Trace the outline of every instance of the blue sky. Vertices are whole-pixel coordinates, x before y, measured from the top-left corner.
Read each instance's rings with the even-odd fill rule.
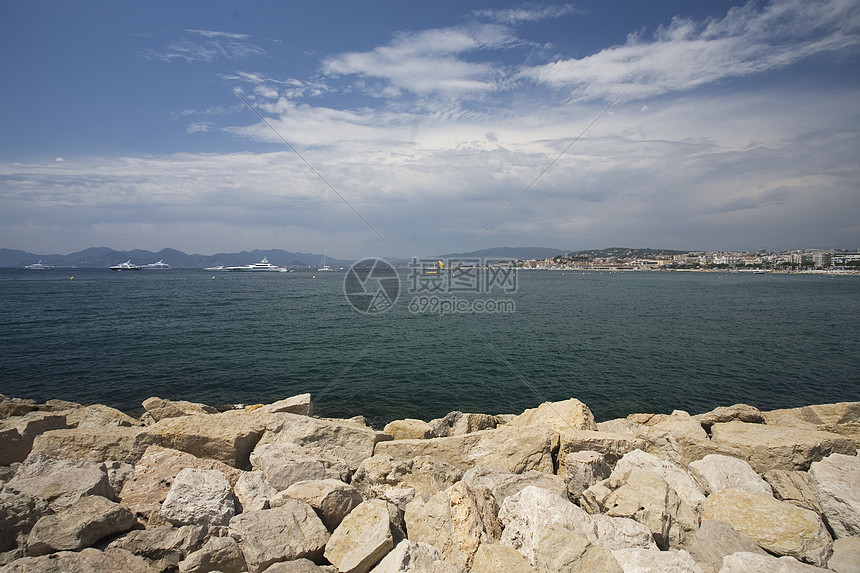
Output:
[[[852,0],[783,0],[771,2],[597,1],[566,3],[471,2],[24,2],[0,1],[0,40],[4,86],[0,96],[0,247],[62,254],[92,246],[157,250],[168,247],[201,254],[259,248],[328,253],[334,257],[420,256],[501,246],[547,246],[575,250],[613,246],[722,250],[860,247],[860,4]]]

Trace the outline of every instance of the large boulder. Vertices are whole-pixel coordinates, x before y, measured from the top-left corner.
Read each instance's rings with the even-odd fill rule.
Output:
[[[278,490],[268,483],[262,471],[255,471],[242,472],[242,473],[233,487],[233,492],[237,499],[239,506],[239,512],[252,511],[257,511],[271,508],[270,501],[278,494]]]
[[[395,440],[404,439],[425,439],[435,437],[433,430],[430,424],[422,420],[412,419],[405,419],[401,420],[395,420],[387,424],[384,428],[384,433],[391,435]]]
[[[571,500],[577,500],[588,487],[610,476],[611,469],[604,455],[595,451],[580,451],[568,454],[564,459],[565,481],[568,495]]]
[[[740,459],[718,454],[709,454],[701,460],[690,463],[688,467],[692,476],[701,487],[702,491],[707,494],[724,489],[734,489],[750,491],[767,495],[772,494],[771,486],[756,473],[746,461]]]
[[[755,471],[761,474],[775,469],[807,471],[811,463],[819,460],[831,453],[839,453],[851,455],[856,453],[856,444],[850,439],[833,433],[813,430],[774,426],[766,424],[752,424],[736,421],[716,424],[711,428],[713,441],[721,446],[729,447],[743,453],[738,456],[747,459]]]
[[[630,518],[608,516],[608,515],[599,514],[590,516],[592,522],[596,529],[597,539],[598,544],[608,550],[631,548],[649,549],[656,550],[657,546],[651,533],[647,526]]]
[[[828,561],[827,568],[838,573],[857,573],[860,569],[860,537],[845,537],[834,540],[833,547],[833,553]]]
[[[30,412],[23,415],[0,420],[0,465],[7,466],[13,463],[24,461],[30,453],[35,438],[44,432],[68,427],[65,416],[50,412]]]
[[[449,412],[444,418],[431,420],[429,424],[432,434],[430,437],[446,437],[465,434],[483,430],[495,428],[502,423],[502,417],[479,413],[465,413],[457,411]]]
[[[250,456],[250,461],[253,469],[261,471],[269,484],[279,491],[284,490],[296,482],[308,480],[335,479],[346,482],[350,475],[350,469],[348,463],[343,459],[317,448],[305,447],[289,442],[279,441],[271,443],[258,444]]]
[[[645,441],[645,451],[654,455],[682,466],[699,459],[710,453],[719,453],[717,445],[711,442],[707,433],[699,422],[683,411],[674,411],[671,415],[659,414],[632,414],[627,417],[626,424],[633,436]],[[727,451],[722,453],[731,453]]]
[[[521,427],[503,426],[493,430],[487,430],[451,437],[420,440],[401,440],[382,442],[376,445],[375,454],[388,454],[394,458],[409,459],[422,455],[430,455],[442,460],[464,471],[479,465],[498,468],[515,473],[520,473],[533,469],[553,474],[552,452],[558,445],[558,435],[550,430],[537,427]]]
[[[738,421],[750,423],[765,423],[765,419],[760,410],[756,407],[745,404],[737,404],[727,407],[719,407],[709,412],[693,416],[693,418],[701,424],[706,431],[710,431],[711,427],[716,423],[724,423],[732,421]]]
[[[175,525],[201,525],[207,527],[227,525],[235,513],[235,505],[236,501],[229,482],[222,472],[215,470],[184,468],[177,474],[160,510],[160,518]]]
[[[610,551],[600,545],[591,543],[583,536],[560,525],[552,525],[538,530],[535,546],[533,565],[538,571],[561,572],[587,571],[591,573],[623,573],[623,569]]]
[[[729,524],[737,531],[753,539],[765,550],[779,556],[790,556],[820,566],[824,565],[830,555],[832,540],[823,523],[817,514],[789,503],[777,500],[769,495],[739,490],[721,490],[710,495],[705,502],[702,518],[723,521]]]
[[[157,397],[151,397],[143,401],[142,405],[150,417],[156,422],[164,419],[199,414],[214,414],[218,410],[208,405],[197,403],[193,403],[185,401],[174,401]]]
[[[52,513],[45,500],[25,494],[0,493],[0,553],[14,549],[17,545],[23,545],[27,535],[39,519]]]
[[[81,498],[93,495],[112,498],[114,493],[103,465],[80,459],[58,459],[38,453],[30,457],[20,466],[13,479],[4,486],[4,491],[12,493],[22,493],[38,497],[47,501],[54,512],[59,511],[71,505]]]
[[[116,427],[133,427],[141,425],[139,421],[119,410],[100,404],[92,404],[94,405],[82,406],[62,411],[64,412],[68,426],[75,428]]]
[[[678,495],[682,501],[695,511],[699,510],[704,501],[705,497],[694,479],[681,467],[671,462],[639,450],[634,450],[623,457],[615,466],[613,473],[625,481],[630,471],[637,468],[651,471],[663,478],[666,482]]]
[[[58,514],[43,517],[34,526],[27,539],[27,550],[30,555],[37,556],[60,551],[82,549],[109,535],[128,531],[135,524],[135,518],[128,508],[99,496],[88,496],[79,500]]]
[[[818,462],[812,463],[809,473],[815,485],[816,494],[823,512],[824,518],[836,537],[860,536],[860,457],[839,454],[832,454]]]
[[[492,493],[494,498],[499,505],[508,497],[521,491],[528,486],[535,486],[552,492],[563,498],[568,498],[567,487],[563,479],[559,476],[535,470],[531,470],[521,473],[514,473],[498,469],[478,466],[469,470],[463,474],[463,481],[473,487],[487,487]]]
[[[328,561],[335,565],[341,573],[366,573],[394,548],[394,541],[389,520],[389,511],[387,502],[380,500],[369,500],[362,503],[346,516],[332,534],[326,545],[324,555]]]
[[[160,511],[176,476],[182,469],[189,468],[217,470],[224,474],[230,484],[234,485],[241,474],[239,470],[215,460],[199,458],[188,453],[156,446],[149,446],[135,467],[133,476],[124,482],[120,496],[123,504],[127,506],[145,523],[151,526],[164,523],[160,516]]]
[[[448,488],[462,478],[463,471],[448,463],[432,456],[422,455],[409,459],[396,459],[386,454],[377,454],[363,461],[356,471],[352,478],[351,484],[365,497],[379,497],[391,488],[413,488],[431,495]]]
[[[328,530],[333,531],[338,527],[345,517],[363,501],[361,496],[355,488],[338,480],[327,479],[323,480],[313,480],[297,482],[289,487],[286,491],[286,495],[294,499],[298,499],[307,503],[314,509]]]
[[[579,430],[596,430],[594,416],[588,407],[579,400],[573,398],[557,402],[544,402],[536,408],[528,409],[521,414],[510,420],[508,424],[514,427],[523,427],[533,425],[541,425],[557,433],[572,432],[574,433]]]
[[[229,573],[243,573],[246,569],[244,558],[236,540],[231,537],[212,537],[198,550],[188,554],[186,558],[178,563],[179,573],[208,573],[212,572]]]
[[[816,495],[815,486],[811,477],[808,472],[788,470],[770,470],[763,475],[765,479],[771,487],[774,495],[777,499],[790,502],[800,507],[814,511],[821,515],[822,510]]]
[[[647,445],[644,439],[635,436],[603,431],[581,430],[573,431],[569,429],[560,433],[560,446],[558,460],[565,460],[569,454],[584,451],[595,451],[605,456],[607,463],[612,466],[624,455],[637,449],[645,450]],[[559,468],[561,476],[563,468]]]
[[[175,571],[179,563],[191,553],[199,549],[205,540],[206,533],[204,528],[200,526],[190,526],[175,527],[162,525],[143,530],[133,530],[113,541],[108,545],[108,549],[114,549],[127,551],[146,560],[155,571]]]
[[[688,573],[702,573],[701,569],[687,552],[683,550],[677,551],[653,551],[641,549],[613,549],[612,554],[623,569],[624,573],[655,572]]]
[[[144,451],[136,445],[137,434],[143,431],[142,427],[112,426],[88,426],[48,431],[36,437],[34,441],[32,451],[59,458],[80,458],[95,462],[120,461],[134,464]]]
[[[702,569],[704,573],[717,573],[720,569],[723,557],[739,552],[746,552],[762,554],[766,554],[753,539],[736,531],[732,526],[725,522],[707,519],[701,522],[699,530],[694,533],[686,549]]]
[[[151,568],[146,561],[122,549],[107,549],[103,552],[93,548],[86,548],[80,551],[64,551],[37,557],[26,557],[18,559],[9,564],[3,569],[3,573],[115,573],[119,571],[126,573],[156,573],[157,570]]]
[[[827,569],[805,564],[789,556],[777,557],[772,555],[744,552],[738,552],[724,557],[719,573],[829,573]]]
[[[537,573],[534,568],[524,556],[512,547],[498,543],[482,544],[478,549],[473,560],[472,573]]]
[[[298,500],[287,500],[284,504],[276,508],[239,514],[230,521],[229,528],[230,535],[236,538],[242,551],[249,573],[260,573],[273,563],[304,558],[317,561],[322,557],[324,548],[329,539],[329,533],[309,504]]]
[[[372,569],[370,573],[457,573],[456,569],[445,561],[437,550],[429,544],[404,539]],[[500,569],[492,569],[493,573],[505,573]],[[473,568],[473,573],[480,573],[479,570]],[[524,573],[521,569],[516,573]]]
[[[313,416],[313,407],[310,393],[299,394],[270,404],[264,405],[258,409],[254,410],[254,414],[258,415],[262,414],[289,413],[308,416]]]

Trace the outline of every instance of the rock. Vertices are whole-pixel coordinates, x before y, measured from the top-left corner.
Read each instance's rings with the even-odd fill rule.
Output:
[[[267,482],[262,471],[250,471],[242,473],[232,489],[240,506],[241,512],[250,511],[257,511],[270,508],[270,501],[279,491]]]
[[[165,419],[200,414],[214,414],[218,410],[204,404],[194,403],[183,401],[173,401],[156,397],[151,397],[143,401],[142,405],[146,411],[156,422]]]
[[[176,476],[182,469],[191,468],[217,470],[224,474],[230,484],[235,484],[242,472],[223,463],[210,459],[201,459],[187,453],[156,446],[149,446],[135,467],[133,476],[124,483],[120,496],[123,504],[129,507],[145,524],[154,525],[165,523],[160,519],[159,513]]]
[[[206,527],[227,525],[235,513],[235,499],[229,482],[222,472],[215,470],[184,468],[177,474],[160,510],[160,518],[175,525],[200,525]]]
[[[278,562],[265,569],[265,573],[337,573],[337,568],[333,566],[319,566],[307,559],[303,558],[286,562]]]
[[[106,550],[115,549],[124,550],[145,559],[155,571],[175,571],[179,563],[191,553],[199,549],[204,542],[205,530],[199,526],[184,526],[177,528],[170,526],[163,525],[144,530],[133,530],[121,537],[111,542]]]
[[[63,408],[67,423],[70,427],[75,428],[116,427],[137,427],[141,425],[139,421],[124,413],[114,408],[99,404],[95,404],[87,406],[81,406],[71,409]]]
[[[626,483],[614,490],[601,504],[605,509],[608,516],[629,518],[644,524],[651,533],[658,547],[664,550],[668,548],[671,540],[681,541],[676,520],[681,504],[679,496],[660,475],[652,471],[634,467],[628,474]]]
[[[857,573],[860,569],[860,538],[856,537],[845,537],[834,540],[833,547],[833,552],[827,564],[827,568],[838,573]]]
[[[379,499],[382,499],[396,506],[401,512],[405,510],[406,507],[415,497],[419,492],[414,488],[408,487],[406,488],[391,488],[384,491],[379,495]]]
[[[52,513],[45,500],[24,494],[0,493],[0,552],[8,551],[23,543],[27,535],[39,519]]]
[[[32,450],[57,458],[81,458],[97,463],[113,460],[134,464],[144,452],[136,444],[137,435],[144,429],[140,427],[110,426],[86,426],[76,428],[47,431],[35,438]]]
[[[640,438],[630,435],[602,431],[580,430],[575,432],[568,430],[560,434],[560,441],[559,460],[565,460],[569,454],[582,451],[595,451],[605,456],[607,464],[613,465],[624,455],[637,449],[646,450],[646,442]],[[563,468],[559,468],[560,473]]]
[[[702,573],[701,569],[687,552],[683,550],[677,551],[655,551],[640,549],[621,549],[612,551],[612,554],[623,569],[624,573],[644,573],[648,572],[673,573]]]
[[[15,462],[22,462],[27,458],[31,451],[34,440],[37,436],[47,431],[66,428],[67,424],[64,416],[48,412],[30,412],[23,415],[13,417],[0,421],[0,465],[9,465]]]
[[[404,539],[372,569],[370,573],[454,573],[458,571],[452,566],[444,561],[440,553],[432,546],[428,544]],[[477,569],[472,568],[473,573],[480,573]],[[502,573],[501,571],[494,569],[493,572]]]
[[[765,479],[771,487],[774,495],[777,499],[790,502],[800,507],[814,511],[819,514],[823,513],[815,492],[815,486],[808,472],[784,470],[771,470],[764,474]]]
[[[433,429],[430,424],[421,420],[413,419],[404,419],[402,420],[396,420],[389,423],[385,426],[383,431],[387,434],[391,435],[395,440],[404,439],[425,439],[434,437]]]
[[[737,404],[727,407],[719,407],[709,412],[693,416],[693,418],[701,424],[707,433],[715,423],[723,423],[737,420],[738,421],[750,423],[765,423],[765,419],[760,410],[756,407],[745,404]]]
[[[135,518],[128,508],[99,496],[88,496],[80,499],[60,513],[43,517],[34,525],[27,539],[27,550],[30,555],[38,556],[59,551],[82,549],[109,535],[128,531],[135,524]]]
[[[723,558],[723,563],[719,573],[827,573],[829,570],[802,563],[791,557],[786,556],[778,558],[772,555],[752,553],[738,552]]]
[[[465,434],[483,430],[496,428],[502,422],[500,417],[485,414],[475,413],[464,413],[457,411],[453,411],[442,418],[433,420],[429,423],[432,433],[431,437],[446,437]]]
[[[107,475],[110,486],[115,495],[111,496],[112,499],[118,499],[125,482],[134,475],[134,466],[125,462],[113,461],[105,461],[102,465]]]
[[[820,461],[811,464],[809,474],[815,485],[815,490],[825,519],[836,537],[860,536],[860,457],[833,453]]]
[[[567,486],[561,477],[535,470],[531,470],[517,474],[502,470],[480,466],[468,470],[463,475],[463,481],[473,487],[483,486],[490,489],[498,505],[506,498],[515,494],[530,485],[554,492],[562,498],[567,499]]]
[[[51,509],[56,512],[68,507],[78,500],[86,496],[100,496],[111,499],[114,495],[105,470],[102,465],[80,459],[59,459],[37,453],[27,459],[19,468],[14,478],[4,486],[4,491],[14,493],[23,493],[35,496],[48,501]]]
[[[323,480],[300,481],[290,486],[286,491],[286,495],[294,499],[298,499],[307,503],[312,507],[328,530],[333,531],[337,528],[345,517],[362,502],[362,497],[354,487],[337,480],[327,479]]]
[[[565,483],[569,498],[575,500],[581,496],[582,492],[595,483],[609,477],[611,469],[607,463],[604,455],[594,451],[581,451],[568,454],[564,459],[565,477]]]
[[[38,410],[39,406],[33,399],[9,398],[0,394],[0,420],[2,420],[13,417],[25,416],[27,414]]]
[[[520,427],[503,426],[493,430],[486,430],[458,436],[420,440],[398,440],[378,443],[375,450],[375,454],[386,454],[395,458],[410,459],[422,455],[430,455],[442,460],[464,471],[479,465],[498,468],[515,473],[520,473],[533,469],[553,474],[552,452],[557,446],[559,437],[555,433],[535,427]]]
[[[379,500],[369,500],[362,503],[346,516],[332,534],[325,548],[324,556],[343,573],[366,573],[384,557],[395,546],[389,522],[389,512],[386,502]]]
[[[779,556],[787,555],[817,565],[824,565],[830,554],[832,540],[818,515],[789,503],[776,500],[773,496],[739,490],[722,490],[712,494],[707,498],[702,515],[702,519],[713,519],[726,522],[739,532],[753,539],[765,550]]]
[[[753,539],[736,531],[732,526],[725,522],[706,519],[701,522],[699,530],[694,533],[688,545],[688,552],[706,573],[717,573],[721,566],[723,557],[739,552],[766,554]]]
[[[684,466],[710,453],[732,453],[728,450],[720,452],[716,444],[712,443],[701,424],[686,412],[676,411],[670,415],[658,414],[632,414],[627,417],[627,423],[633,435],[646,443],[645,451],[665,460]]]
[[[688,469],[706,495],[724,489],[738,489],[768,495],[772,495],[772,490],[769,484],[758,475],[746,461],[732,457],[716,454],[709,454],[702,459],[689,464]]]
[[[472,573],[536,573],[535,570],[526,558],[512,547],[497,543],[492,544],[482,544],[478,549],[473,560]],[[433,570],[427,569],[428,573]]]
[[[27,557],[15,560],[3,569],[3,573],[28,573],[32,572],[47,573],[115,573],[119,571],[126,573],[156,573],[145,561],[123,550],[106,550],[102,552],[92,548],[86,548],[79,552],[62,551],[54,554],[36,557]]]
[[[558,433],[564,433],[570,431],[574,433],[578,430],[596,430],[596,427],[593,414],[587,406],[577,399],[572,398],[567,400],[556,402],[545,402],[536,408],[526,410],[521,414],[510,420],[509,425],[515,427],[521,427],[533,425],[542,425]]]
[[[535,544],[535,561],[532,563],[538,571],[557,572],[574,572],[585,571],[597,573],[624,573],[618,562],[609,551],[600,545],[590,544],[586,538],[561,526],[556,525],[540,529]]]
[[[763,413],[769,424],[781,418],[792,417],[811,424],[828,428],[840,425],[860,422],[860,402],[839,402],[841,403],[811,405],[798,408],[775,410]]]
[[[364,497],[379,497],[392,488],[413,488],[431,495],[443,490],[460,480],[463,475],[463,471],[450,464],[432,456],[421,455],[411,459],[396,459],[386,454],[377,454],[363,461],[353,476],[351,483]]]
[[[297,500],[288,500],[281,507],[239,514],[230,521],[229,527],[230,535],[238,541],[250,573],[259,573],[273,563],[305,558],[315,561],[319,560],[329,539],[329,533],[314,511],[307,503]]]
[[[833,433],[811,430],[735,422],[715,424],[712,428],[712,439],[718,444],[728,446],[743,453],[740,457],[747,459],[755,471],[762,474],[774,469],[807,471],[811,463],[819,460],[831,453],[839,453],[851,455],[856,454],[856,446],[852,440]]]
[[[250,455],[251,466],[256,470],[262,471],[268,483],[272,485],[278,491],[286,490],[290,485],[300,481],[311,480],[334,479],[346,482],[350,475],[350,469],[348,463],[343,459],[315,448],[306,448],[293,443],[280,441],[273,443],[259,444]]]
[[[289,413],[308,416],[313,416],[313,407],[310,393],[304,393],[269,404],[261,406],[255,413],[260,414]]]
[[[605,515],[599,514],[591,516],[591,520],[596,529],[598,544],[608,550],[628,548],[636,548],[657,550],[657,546],[650,531],[647,526],[632,519],[621,517],[612,517]]]
[[[512,547],[525,556],[530,563],[535,564],[537,560],[538,545],[543,531],[546,527],[558,526],[577,533],[592,544],[597,542],[596,528],[588,515],[582,509],[552,492],[532,486],[528,486],[518,493],[507,498],[501,505],[499,518],[504,527],[501,539],[501,543]]]
[[[705,499],[696,481],[683,469],[675,464],[639,450],[634,450],[623,457],[616,465],[613,472],[626,481],[631,470],[638,468],[652,471],[662,477],[666,482],[678,495],[682,501],[695,511],[699,510]]]
[[[179,573],[208,573],[216,571],[222,573],[241,573],[246,570],[244,558],[236,540],[231,537],[212,537],[198,550],[191,553],[183,560],[178,563]]]

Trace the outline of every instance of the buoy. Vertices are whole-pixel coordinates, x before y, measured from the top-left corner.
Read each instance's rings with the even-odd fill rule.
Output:
[[[214,274],[212,277],[213,281],[215,278]]]
[[[74,279],[73,275],[71,278],[70,276],[70,280],[74,280]]]
[[[314,279],[317,277],[315,275],[311,277]]]

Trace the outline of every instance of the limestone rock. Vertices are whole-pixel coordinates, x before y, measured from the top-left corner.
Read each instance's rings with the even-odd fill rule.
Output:
[[[212,537],[198,550],[191,553],[177,565],[180,573],[208,573],[216,571],[222,573],[241,573],[246,570],[244,558],[236,540],[231,537]]]
[[[817,496],[825,519],[836,537],[860,536],[860,457],[838,454],[832,454],[818,462],[812,463],[809,474],[814,482]]]
[[[134,466],[125,462],[115,461],[105,461],[102,465],[107,475],[110,486],[115,495],[110,498],[114,499],[118,499],[125,481],[132,477],[134,473]]]
[[[259,573],[275,562],[307,558],[315,561],[322,557],[323,551],[329,539],[329,534],[317,515],[307,503],[297,500],[289,500],[283,505],[276,508],[240,514],[231,519],[229,527],[230,535],[238,541],[250,573]]]
[[[114,427],[136,427],[141,425],[139,421],[124,413],[114,408],[99,404],[92,404],[94,405],[83,406],[75,408],[69,410],[64,408],[67,423],[70,427],[75,428]]]
[[[719,520],[730,524],[734,529],[756,541],[764,549],[778,556],[786,555],[817,565],[824,565],[830,554],[832,539],[818,515],[789,503],[776,500],[773,496],[738,490],[722,490],[712,494],[707,498],[701,518]]]
[[[27,557],[15,560],[3,569],[3,573],[28,573],[32,572],[47,573],[115,573],[119,571],[126,573],[157,573],[145,561],[125,551],[117,549],[101,551],[91,548],[86,548],[79,552],[63,551],[49,555],[34,557]]]
[[[646,443],[645,451],[665,460],[684,466],[711,453],[720,453],[718,446],[711,441],[701,424],[686,412],[676,411],[670,415],[658,414],[632,414],[627,417],[627,423],[633,435]],[[722,453],[731,453],[725,450]]]
[[[526,410],[520,415],[515,417],[509,422],[509,426],[520,427],[535,425],[542,425],[558,433],[563,433],[573,430],[596,430],[596,427],[593,414],[587,406],[579,400],[573,398],[557,402],[545,402],[536,408]]]
[[[257,511],[270,508],[270,501],[278,492],[266,479],[262,471],[254,470],[256,471],[243,472],[234,485],[233,490],[242,512],[247,511]]]
[[[136,444],[136,438],[143,428],[137,427],[115,426],[85,426],[76,428],[47,431],[35,438],[32,451],[41,453],[58,458],[80,458],[99,463],[111,460],[122,461],[128,463],[135,463],[143,452]]]
[[[647,526],[630,518],[615,517],[599,514],[591,516],[591,520],[596,529],[598,544],[608,550],[628,548],[636,548],[657,550],[657,546],[650,531]]]
[[[265,569],[265,573],[338,573],[336,567],[332,566],[317,566],[314,562],[304,558],[295,560],[276,563]]]
[[[112,499],[113,493],[105,470],[102,465],[80,459],[59,459],[37,453],[27,459],[19,468],[14,478],[4,486],[4,491],[14,493],[23,493],[41,498],[47,501],[53,511],[59,511],[69,506],[82,497],[94,495]]]
[[[134,524],[135,518],[128,508],[99,496],[86,496],[59,513],[41,518],[34,526],[27,539],[27,550],[30,555],[37,556],[59,551],[82,549],[107,536],[129,530]]]
[[[166,571],[175,570],[179,563],[191,553],[199,549],[204,542],[204,529],[199,526],[183,526],[178,528],[162,525],[143,530],[133,530],[108,544],[108,550],[112,549],[125,550],[144,559],[157,571]]]
[[[39,406],[33,399],[9,398],[0,393],[0,420],[2,420],[13,417],[25,416],[27,414],[39,410]]]
[[[391,435],[395,440],[402,439],[425,439],[434,437],[432,427],[425,421],[414,419],[405,419],[401,420],[396,420],[389,423],[385,426],[383,431],[387,434]]]
[[[458,571],[452,566],[444,561],[440,553],[432,546],[428,544],[404,539],[372,569],[370,573],[454,573]],[[480,573],[475,568],[472,573]],[[499,573],[502,571],[493,570]]]
[[[256,410],[256,414],[289,413],[308,416],[313,416],[313,407],[310,393],[306,393],[294,396],[269,404],[263,406]]]
[[[860,422],[860,402],[840,402],[842,403],[810,405],[799,408],[786,409],[763,412],[768,424],[781,418],[791,417],[818,426],[829,428],[840,425]]]
[[[563,499],[567,499],[567,487],[562,477],[535,470],[531,470],[521,473],[513,473],[506,471],[482,466],[478,466],[469,470],[463,474],[463,481],[473,487],[483,486],[490,489],[497,503],[501,505],[504,499],[521,491],[526,487],[530,485],[554,492]]]
[[[794,558],[785,556],[778,558],[772,555],[752,553],[738,552],[723,558],[722,567],[718,573],[747,573],[751,572],[760,573],[828,573],[828,570],[799,562]]]
[[[712,427],[712,440],[718,444],[728,446],[744,453],[741,457],[745,457],[756,472],[763,473],[775,469],[806,471],[812,462],[818,461],[831,453],[839,453],[851,455],[856,454],[856,446],[852,440],[833,433],[810,430],[758,424],[750,424],[736,421],[716,424]]]
[[[458,436],[425,440],[400,440],[377,443],[375,454],[388,454],[394,458],[409,459],[422,455],[430,455],[442,460],[464,471],[479,465],[498,468],[515,473],[520,473],[533,469],[553,474],[552,452],[557,446],[559,437],[555,433],[535,427],[521,427],[503,426],[493,430],[486,430]]]
[[[498,543],[492,544],[482,544],[478,549],[473,559],[472,573],[537,573],[525,557],[512,547]]]
[[[768,495],[773,494],[770,485],[758,475],[746,461],[740,459],[718,454],[709,454],[702,459],[689,464],[688,469],[706,495],[723,489],[733,489],[744,490]]]
[[[183,401],[173,401],[156,397],[151,397],[143,401],[142,405],[146,411],[156,422],[168,418],[187,416],[197,414],[213,414],[217,412],[215,408],[202,404]]]
[[[363,461],[353,476],[351,483],[365,497],[379,497],[392,488],[413,488],[432,495],[449,487],[461,479],[464,472],[448,463],[432,456],[423,455],[410,459],[397,459],[385,454],[377,454]]]
[[[346,482],[350,475],[350,469],[348,463],[343,459],[315,448],[306,448],[293,443],[280,441],[272,443],[259,444],[250,455],[250,461],[253,468],[262,471],[268,483],[279,491],[285,490],[294,483],[307,480],[335,479]]]
[[[688,545],[688,552],[706,573],[715,573],[719,571],[721,566],[723,557],[739,552],[765,554],[755,541],[749,537],[738,532],[726,522],[706,519],[701,524],[699,530],[694,533]]]
[[[838,573],[855,573],[860,571],[860,538],[856,537],[845,537],[834,540],[833,547],[833,552],[827,564],[827,568]]]
[[[16,416],[0,421],[0,465],[9,465],[15,462],[22,462],[27,458],[31,451],[34,440],[38,435],[50,430],[62,429],[67,427],[65,416],[48,412],[31,412],[20,416]]]
[[[790,502],[800,507],[814,511],[820,515],[822,511],[816,495],[814,482],[808,472],[784,470],[771,470],[764,474],[765,479],[771,487],[774,495],[777,499]]]
[[[13,549],[18,545],[22,545],[25,538],[39,519],[52,513],[45,500],[25,494],[0,493],[0,553]]]
[[[756,407],[745,404],[737,404],[727,407],[719,407],[709,412],[693,416],[703,427],[707,432],[716,423],[723,423],[737,420],[738,421],[750,423],[765,423],[765,419],[761,411]]]
[[[298,499],[307,503],[314,509],[328,530],[333,531],[337,528],[345,517],[362,502],[362,497],[353,487],[338,480],[327,479],[323,480],[300,481],[290,486],[286,491],[286,495],[294,499]]]
[[[162,523],[159,513],[176,476],[182,469],[191,468],[217,470],[224,474],[231,484],[235,484],[241,472],[223,463],[210,459],[201,459],[187,453],[156,446],[149,446],[135,467],[133,476],[124,483],[121,494],[122,503],[127,506],[141,519],[150,526]]]
[[[500,417],[486,414],[476,413],[463,413],[458,411],[454,411],[439,419],[432,420],[429,422],[432,432],[432,437],[446,437],[466,434],[478,431],[495,428],[502,422]]]
[[[160,518],[175,525],[201,525],[206,527],[226,525],[235,514],[235,499],[230,484],[222,472],[215,470],[184,468],[177,474],[160,510]]]
[[[584,537],[562,526],[554,525],[539,530],[535,546],[535,556],[533,564],[538,571],[557,572],[574,572],[585,571],[597,573],[623,573],[623,569],[610,551],[599,545],[592,544]]]
[[[568,454],[564,459],[565,481],[569,498],[576,501],[586,489],[597,482],[609,477],[612,468],[607,463],[604,455],[594,451],[581,451]]]
[[[670,530],[677,530],[676,520],[681,504],[679,496],[660,475],[652,471],[634,467],[628,474],[626,483],[612,491],[602,504],[606,510],[606,515],[613,517],[624,517],[636,520],[648,528],[658,546],[665,551],[670,545],[670,540],[681,538],[678,534],[670,536]]]
[[[603,431],[580,430],[574,431],[568,430],[560,434],[560,441],[559,460],[565,460],[568,454],[583,451],[595,451],[605,456],[607,463],[612,466],[624,455],[637,449],[646,450],[646,442],[642,439],[635,436]]]
[[[620,549],[612,551],[612,555],[616,558],[625,573],[644,572],[687,573],[702,573],[701,569],[687,552],[683,550],[677,551],[653,551],[641,549]]]
[[[325,548],[324,556],[343,573],[366,573],[384,557],[395,546],[389,522],[389,512],[386,502],[379,500],[369,500],[362,503],[346,516],[332,534]]]

